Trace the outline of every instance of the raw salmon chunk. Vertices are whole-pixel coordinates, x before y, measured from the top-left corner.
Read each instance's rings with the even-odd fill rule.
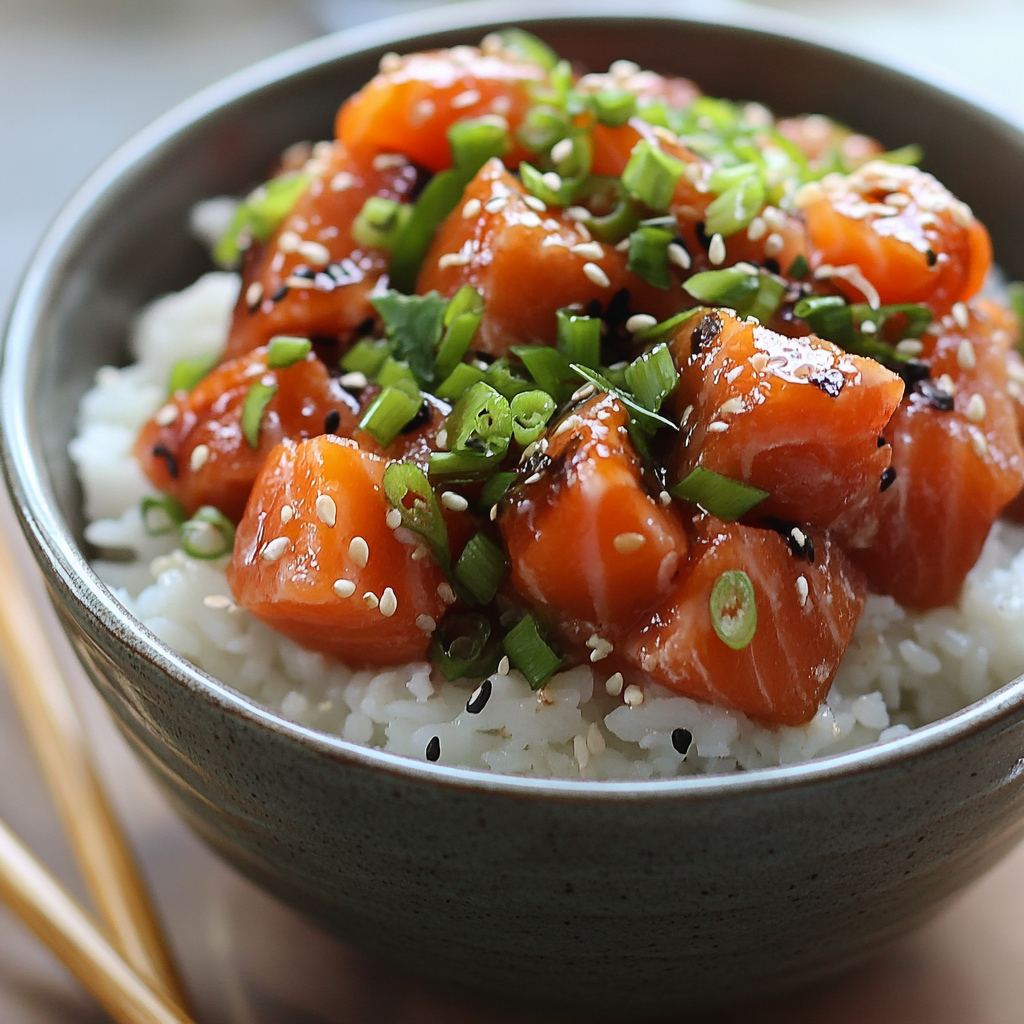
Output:
[[[863,609],[867,591],[862,578],[830,536],[812,530],[813,562],[793,554],[787,541],[775,532],[701,517],[696,524],[697,537],[688,567],[675,588],[643,625],[616,644],[616,658],[625,660],[662,685],[691,698],[738,710],[773,724],[797,725],[810,719],[825,696]],[[738,650],[726,644],[714,630],[711,613],[711,592],[723,573],[739,570],[753,583],[758,623],[749,644]]]
[[[348,439],[323,435],[301,442],[284,441],[271,454],[256,483],[238,531],[227,578],[237,602],[273,628],[310,648],[336,655],[352,665],[402,664],[425,658],[432,628],[447,607],[437,588],[445,582],[441,570],[430,557],[413,557],[419,546],[403,542],[385,522],[390,506],[381,488],[386,462]]]

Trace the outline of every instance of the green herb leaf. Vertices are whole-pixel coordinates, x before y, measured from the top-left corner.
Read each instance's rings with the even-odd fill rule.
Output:
[[[891,163],[905,165],[916,165],[920,163],[923,158],[923,151],[921,146],[917,144],[910,144],[882,154],[876,158]]]
[[[767,492],[698,466],[691,471],[685,479],[669,490],[673,496],[692,503],[723,521],[736,521],[770,496]]]
[[[413,374],[421,387],[427,387],[434,382],[434,353],[442,335],[445,314],[448,302],[435,291],[422,295],[406,295],[391,290],[370,300],[383,320],[388,341],[395,357],[408,363]]]
[[[383,483],[384,492],[389,502],[402,515],[402,525],[423,537],[438,564],[447,575],[450,571],[450,560],[447,527],[440,507],[433,490],[422,470],[413,463],[396,462],[388,465],[384,472]]]
[[[757,626],[757,609],[754,588],[749,576],[743,570],[730,570],[721,574],[714,585],[710,596],[709,607],[713,628],[720,639],[733,650],[744,650],[753,639]]]
[[[243,403],[241,415],[241,424],[243,435],[251,448],[258,449],[260,429],[263,416],[267,406],[278,390],[277,382],[265,382],[261,380],[254,383],[250,386]]]
[[[545,642],[540,633],[533,614],[528,614],[505,636],[502,646],[512,665],[524,675],[532,690],[539,690],[561,666],[563,662],[561,657]]]
[[[1010,305],[1015,315],[1018,325],[1020,337],[1018,344],[1018,350],[1024,352],[1024,283],[1020,282],[1013,282],[1008,285],[1008,292],[1010,301]]]
[[[511,472],[497,472],[485,483],[481,489],[479,501],[482,508],[487,509],[501,501],[519,474]]]
[[[810,272],[810,266],[803,254],[798,254],[794,259],[787,272],[787,275],[794,280],[804,280]]]
[[[312,348],[311,340],[304,338],[280,335],[271,339],[267,354],[267,367],[274,369],[285,369],[305,359]]]
[[[639,332],[634,336],[634,340],[646,344],[675,336],[679,329],[702,308],[696,307],[689,310],[684,311],[643,331]]]
[[[518,394],[532,389],[531,381],[514,370],[507,357],[502,357],[490,365],[484,375],[484,381],[510,401]]]
[[[201,559],[213,559],[230,552],[234,544],[235,530],[233,523],[216,508],[212,506],[201,506],[191,518],[182,524],[182,548],[190,557]]]

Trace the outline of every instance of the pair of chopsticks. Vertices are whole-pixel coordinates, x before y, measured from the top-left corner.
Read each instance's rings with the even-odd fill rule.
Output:
[[[23,722],[85,882],[102,923],[101,928],[0,820],[0,898],[66,965],[119,1024],[191,1024],[185,995],[133,856],[102,789],[87,747],[82,725],[30,593],[2,529],[0,519],[0,654]]]

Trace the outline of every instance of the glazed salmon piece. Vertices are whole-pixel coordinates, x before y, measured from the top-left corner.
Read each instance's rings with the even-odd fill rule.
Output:
[[[938,317],[947,313],[956,302],[969,300],[981,289],[993,258],[988,232],[974,217],[969,208],[930,175],[917,169],[875,160],[847,176],[829,174],[821,182],[806,186],[796,197],[804,211],[811,245],[811,264],[817,276],[825,274],[853,301],[879,301],[883,304],[924,302]],[[832,272],[839,267],[842,277]]]
[[[767,491],[770,496],[756,508],[755,514],[825,528],[842,527],[847,542],[856,542],[862,511],[878,492],[882,475],[890,464],[891,450],[878,440],[905,392],[902,379],[874,361],[854,356],[817,337],[788,338],[748,321],[740,321],[727,310],[710,310],[684,323],[672,342],[673,355],[680,370],[680,385],[670,401],[682,431],[671,461],[671,482],[681,481],[697,466]]]
[[[349,439],[323,435],[300,442],[284,441],[272,452],[257,480],[237,533],[233,557],[226,574],[236,601],[268,625],[306,647],[337,656],[352,666],[403,664],[425,658],[433,625],[447,608],[437,589],[445,581],[440,569],[430,557],[413,559],[416,545],[404,543],[385,522],[390,506],[381,488],[386,462]]]
[[[283,438],[297,440],[323,433],[327,429],[350,435],[358,421],[358,404],[328,374],[325,367],[313,354],[285,369],[270,369],[267,365],[267,348],[262,348],[219,365],[190,392],[180,391],[142,428],[134,450],[145,473],[156,487],[178,499],[190,515],[201,505],[213,505],[234,521],[241,519],[252,485],[269,453]],[[244,402],[251,387],[258,382],[278,388],[266,407],[260,425],[257,448],[253,448],[244,436],[241,421]]]
[[[391,54],[382,59],[380,74],[342,105],[336,121],[336,136],[356,159],[366,164],[380,154],[400,154],[433,173],[452,167],[452,159],[446,131],[457,121],[489,115],[503,118],[514,132],[531,104],[529,86],[543,81],[546,73],[539,65],[522,61],[506,53],[483,54],[478,48],[465,46],[453,49],[418,53],[403,57]],[[520,150],[508,155],[512,167],[525,152]]]
[[[976,563],[993,522],[1024,485],[1024,456],[1013,398],[1008,392],[1006,332],[979,308],[974,308],[966,329],[950,324],[937,336],[926,334],[923,358],[930,365],[932,380],[913,386],[885,432],[893,450],[892,468],[896,475],[890,487],[876,499],[875,513],[881,523],[874,543],[866,550],[852,553],[873,588],[912,608],[934,608],[956,601],[968,571]]]
[[[551,430],[546,450],[526,464],[530,474],[503,502],[498,521],[511,563],[512,582],[520,594],[555,611],[559,615],[603,626],[628,622],[668,593],[686,558],[688,541],[677,509],[662,506],[648,494],[642,480],[640,462],[628,437],[626,411],[615,397],[601,394],[570,414]]]
[[[224,357],[231,358],[268,343],[272,336],[286,334],[320,338],[332,348],[331,355],[340,355],[362,324],[377,317],[368,297],[388,265],[389,254],[377,249],[362,249],[352,235],[351,226],[367,199],[374,195],[398,201],[408,198],[418,179],[416,170],[406,161],[358,164],[340,144],[321,144],[330,149],[306,164],[306,172],[312,175],[311,183],[269,242],[247,252],[243,269],[243,282]]]
[[[774,532],[703,516],[696,522],[696,538],[688,567],[673,590],[641,626],[616,643],[614,659],[639,669],[658,683],[688,697],[740,711],[774,725],[798,725],[812,718],[830,685],[865,605],[866,588],[862,578],[829,535],[811,531],[815,560],[795,557],[785,539]],[[714,630],[711,614],[711,595],[719,576],[734,569],[746,573],[753,585],[758,625],[748,645],[737,651],[725,643]]]
[[[555,344],[557,333],[556,311],[575,302],[584,307],[595,300],[605,306],[622,287],[630,290],[632,312],[648,312],[662,319],[689,305],[689,297],[679,288],[661,292],[626,270],[626,255],[591,239],[560,210],[537,211],[527,204],[525,191],[496,158],[485,165],[466,189],[461,203],[440,226],[427,253],[415,288],[420,294],[435,290],[450,298],[465,284],[475,286],[485,300],[483,317],[473,347],[499,357],[515,344]]]

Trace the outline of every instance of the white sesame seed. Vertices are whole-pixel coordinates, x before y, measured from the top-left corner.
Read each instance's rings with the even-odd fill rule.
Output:
[[[394,530],[401,526],[402,522],[402,515],[398,508],[390,508],[385,517],[386,524],[390,529]]]
[[[418,543],[411,556],[412,561],[419,561],[427,557],[429,553],[429,550],[424,543]]]
[[[438,269],[443,270],[452,266],[464,266],[469,264],[472,259],[472,252],[468,247],[464,247],[459,252],[442,254],[439,258],[437,263]]]
[[[630,239],[628,236],[613,246],[616,252],[629,252],[631,244]]]
[[[756,216],[749,225],[747,231],[747,236],[749,240],[756,241],[763,237],[768,229],[765,221],[761,216]]]
[[[189,461],[189,467],[192,472],[197,472],[203,468],[209,460],[211,452],[209,446],[205,444],[199,444],[192,450]]]
[[[590,661],[595,663],[606,658],[613,652],[614,646],[610,642],[594,633],[587,641],[587,646],[591,648]]]
[[[589,725],[586,737],[586,744],[591,754],[596,757],[603,753],[606,748],[606,743],[598,722],[593,722]]]
[[[351,539],[348,551],[350,557],[355,564],[360,568],[365,568],[368,562],[369,554],[369,548],[365,539],[360,536],[356,536]]]
[[[489,213],[497,213],[504,209],[508,202],[508,196],[494,196],[484,204],[484,210]]]
[[[391,617],[396,613],[398,605],[397,598],[392,588],[387,586],[381,596],[379,603],[379,610],[384,617]]]
[[[457,109],[462,109],[479,103],[481,99],[481,93],[475,89],[469,89],[453,97],[451,101],[452,108]]]
[[[528,486],[540,481],[541,477],[541,472],[536,472],[524,480],[524,485]]]
[[[298,251],[298,247],[302,242],[302,238],[295,231],[287,230],[282,232],[278,239],[278,249],[284,253],[289,253]]]
[[[606,680],[605,687],[607,693],[611,696],[619,696],[622,692],[624,679],[621,672],[616,672]]]
[[[500,676],[508,676],[510,669],[510,661],[506,654],[500,659],[497,669],[497,674]]]
[[[447,431],[443,428],[436,433],[435,442],[439,450],[443,451],[447,450],[448,442]]]
[[[594,284],[600,287],[605,288],[610,287],[610,280],[604,270],[598,265],[592,262],[588,262],[583,265],[583,272],[588,279]]]
[[[723,416],[738,413],[743,411],[743,400],[737,396],[724,402],[718,411],[717,416]],[[735,369],[742,371],[741,367]]]
[[[659,502],[663,507],[667,507],[671,504],[672,498],[671,494],[666,490],[662,490],[659,494],[658,498]]]
[[[936,386],[948,395],[953,396],[956,392],[956,385],[952,378],[947,372],[940,376],[936,382]]]
[[[398,153],[382,153],[374,157],[372,163],[373,169],[379,172],[402,167],[409,163],[408,159],[403,155]]]
[[[202,600],[205,607],[217,610],[226,610],[233,606],[231,599],[223,595],[215,594],[208,595]]]
[[[261,557],[268,562],[274,562],[281,558],[291,544],[287,537],[278,537],[266,543],[261,550]]]
[[[285,279],[283,283],[286,288],[296,290],[313,288],[313,281],[305,277],[294,276],[290,276]]]
[[[791,531],[791,537],[798,546],[802,548],[806,543],[806,535],[799,527],[793,527]]]
[[[255,281],[250,284],[246,290],[246,304],[251,308],[255,307],[259,304],[263,297],[264,289],[261,282]]]
[[[372,610],[378,608],[380,602],[377,596],[371,590],[362,594],[362,601],[367,608]]]
[[[601,259],[604,255],[604,249],[600,242],[593,241],[576,244],[570,248],[570,252],[588,259]]]
[[[441,503],[447,508],[453,511],[460,512],[465,511],[469,506],[468,500],[463,496],[452,491],[444,491],[441,495]]]
[[[334,583],[332,588],[335,594],[342,598],[346,598],[350,597],[354,594],[356,587],[355,583],[346,579],[337,579]]]
[[[322,494],[317,497],[315,504],[316,513],[319,520],[327,526],[332,528],[335,526],[337,518],[337,507],[335,501],[328,495]]]
[[[538,197],[531,195],[525,195],[523,198],[524,203],[531,209],[538,213],[547,212],[547,204]]]
[[[456,601],[456,596],[451,586],[446,582],[442,582],[436,587],[436,592],[443,602],[450,605]]]
[[[720,420],[716,420],[708,424],[707,431],[709,433],[723,433],[729,429],[729,424]]]
[[[496,521],[498,513],[498,507],[495,503],[491,508],[489,512],[489,520],[492,522]]]
[[[988,453],[988,443],[985,434],[975,426],[970,426],[969,431],[973,448],[978,458],[984,458]]]
[[[562,179],[560,175],[552,171],[541,174],[541,182],[548,188],[553,191],[558,191],[562,186]]]
[[[357,181],[355,175],[348,171],[340,171],[332,177],[329,187],[334,193],[346,191],[354,187]]]
[[[958,302],[953,305],[951,312],[956,325],[962,329],[966,329],[969,325],[970,319],[969,310],[965,303]]]
[[[519,222],[524,226],[531,228],[536,228],[541,226],[541,219],[537,213],[529,210],[519,216]]]
[[[595,393],[595,389],[594,385],[590,383],[586,383],[575,391],[571,397],[571,401],[581,401],[590,397]]]
[[[383,74],[393,73],[402,67],[403,62],[401,57],[396,52],[387,52],[381,58],[379,64],[379,71]]]
[[[339,379],[339,383],[347,389],[360,390],[368,385],[368,380],[366,375],[359,371],[352,371],[342,375]]]
[[[564,211],[564,216],[569,219],[575,221],[585,221],[591,217],[591,213],[587,208],[580,206],[569,206]]]
[[[623,696],[623,700],[629,707],[638,707],[644,702],[644,694],[642,689],[638,686],[634,685],[626,686]]]
[[[657,325],[657,319],[649,314],[639,313],[631,316],[627,319],[625,326],[627,331],[632,334],[649,329]]]
[[[920,355],[923,351],[923,343],[917,339],[910,338],[900,341],[894,350],[900,355],[909,358],[914,358]]]
[[[796,578],[795,584],[798,601],[801,608],[805,607],[809,594],[809,585],[805,576],[801,575]]]
[[[479,199],[474,197],[467,201],[464,205],[462,211],[463,218],[468,219],[476,217],[480,214],[483,205]]]
[[[678,243],[670,243],[667,248],[667,256],[670,262],[684,270],[690,270],[692,263],[689,252],[683,246]]]
[[[177,405],[172,402],[160,408],[154,416],[154,421],[158,426],[163,427],[168,426],[178,418],[179,412]]]
[[[572,139],[565,138],[554,144],[550,151],[550,158],[553,163],[558,164],[568,159],[572,156],[574,147]]]
[[[646,543],[647,538],[644,534],[635,532],[624,532],[614,536],[613,545],[616,551],[621,554],[629,554],[634,553],[642,548]]]
[[[716,233],[712,238],[709,244],[708,253],[710,262],[714,265],[718,266],[725,262],[727,255],[726,247],[722,234]]]
[[[864,320],[860,325],[860,329],[864,334],[872,335],[877,332],[877,325],[871,320]]]
[[[297,252],[312,264],[322,266],[327,265],[330,261],[331,257],[329,249],[322,243],[310,240],[300,242]]]
[[[430,98],[424,98],[416,103],[411,110],[410,122],[415,125],[421,125],[432,118],[436,112],[436,104]]]
[[[687,423],[694,410],[694,406],[691,404],[685,408],[681,417],[680,425],[684,427]]]
[[[776,232],[771,232],[765,241],[763,249],[766,256],[771,257],[776,256],[782,252],[785,246],[785,242],[782,236]]]
[[[280,513],[280,520],[282,524],[287,524],[294,518],[294,509],[289,503],[282,506]]]
[[[512,103],[510,96],[498,96],[491,102],[491,108],[494,113],[503,116],[510,114]]]
[[[576,735],[573,740],[573,751],[581,772],[586,768],[590,758],[590,753],[585,736],[581,735]]]
[[[437,624],[434,618],[426,614],[421,614],[417,616],[415,621],[417,628],[426,633],[432,633],[436,628]]]
[[[965,339],[960,342],[957,351],[957,361],[961,369],[968,370],[974,369],[976,365],[976,353],[973,345],[970,340]]]
[[[978,423],[984,420],[987,410],[985,399],[980,393],[975,393],[970,396],[966,410],[966,417],[974,423]]]

